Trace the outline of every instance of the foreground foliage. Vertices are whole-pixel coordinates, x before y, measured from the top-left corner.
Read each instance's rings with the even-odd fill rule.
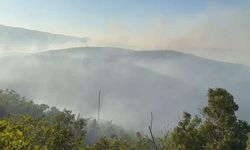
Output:
[[[10,90],[0,90],[0,149],[7,150],[95,150],[147,150],[154,148],[151,138],[138,132],[139,133],[128,134],[121,128],[112,124],[112,122],[99,123],[95,120],[89,121],[78,116],[67,110],[61,111],[54,107],[50,107],[43,104],[39,105],[19,95],[14,91]],[[235,102],[233,96],[225,90],[220,88],[216,89],[209,89],[208,94],[208,103],[205,107],[201,109],[201,117],[194,116],[184,111],[183,118],[174,129],[164,136],[155,138],[156,144],[158,149],[167,150],[201,150],[205,149],[210,150],[239,150],[250,149],[249,128],[247,122],[237,119],[236,112],[239,108]]]
[[[8,150],[19,149],[31,150],[32,149],[41,149],[45,150],[49,149],[53,150],[74,149],[79,149],[82,145],[85,134],[83,128],[84,124],[84,120],[74,120],[74,121],[70,118],[69,114],[65,112],[66,114],[62,114],[56,117],[55,120],[48,120],[45,118],[34,118],[25,115],[21,116],[17,116],[0,120],[0,148]]]
[[[166,145],[171,149],[188,150],[193,149],[198,150],[202,149],[217,150],[242,150],[246,149],[248,137],[247,136],[249,129],[247,122],[238,119],[235,113],[238,109],[238,105],[234,101],[233,96],[224,89],[209,89],[208,94],[208,105],[204,107],[201,111],[203,117],[202,119],[196,116],[192,119],[190,114],[185,112],[183,116],[183,120],[179,122],[178,126],[174,129],[170,136],[166,141],[167,143]]]

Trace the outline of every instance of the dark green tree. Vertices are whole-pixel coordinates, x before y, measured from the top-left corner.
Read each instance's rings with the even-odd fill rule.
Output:
[[[237,119],[235,112],[239,109],[238,105],[234,102],[234,97],[224,89],[219,88],[215,89],[209,89],[208,94],[208,105],[202,109],[202,113],[205,121],[201,127],[201,134],[205,138],[206,142],[204,146],[205,149],[224,149],[228,150],[232,149],[236,149],[238,150],[247,148],[246,147],[247,136],[248,130],[248,126],[247,122],[243,121]]]
[[[208,89],[208,103],[201,111],[203,118],[201,119],[197,117],[192,118],[189,113],[184,113],[183,120],[179,122],[178,126],[174,128],[174,129],[168,138],[165,139],[162,145],[169,149],[190,150],[188,149],[197,150],[201,149],[216,150],[242,150],[246,149],[249,129],[247,122],[237,119],[235,112],[239,109],[238,105],[234,102],[234,97],[224,89],[218,88],[214,89]]]

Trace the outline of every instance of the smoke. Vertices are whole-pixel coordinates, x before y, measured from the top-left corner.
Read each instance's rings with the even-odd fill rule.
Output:
[[[249,13],[246,9],[233,7],[233,9],[226,9],[210,8],[197,15],[185,16],[175,20],[162,17],[155,18],[139,25],[132,26],[117,19],[112,19],[108,22],[105,31],[92,34],[90,42],[87,38],[81,38],[57,35],[53,35],[46,33],[35,33],[25,30],[19,31],[13,29],[0,31],[0,50],[26,50],[36,51],[50,49],[91,45],[102,46],[110,46],[140,49],[154,49],[150,51],[133,51],[125,49],[105,48],[80,48],[44,53],[6,56],[0,57],[0,89],[8,88],[16,90],[20,94],[33,99],[39,103],[44,103],[61,108],[66,107],[83,116],[95,118],[97,110],[98,90],[102,91],[101,119],[112,120],[116,124],[121,125],[127,129],[143,130],[147,128],[150,118],[150,112],[154,112],[154,127],[161,130],[165,126],[174,126],[183,110],[194,113],[206,103],[206,92],[208,87],[222,87],[228,89],[236,97],[240,107],[240,117],[249,121],[249,110],[248,95],[250,70],[247,66],[223,63],[200,58],[190,55],[169,51],[161,52],[156,49],[175,49],[179,51],[192,53],[201,56],[221,60],[246,64],[250,64],[249,53],[249,28],[250,24]]]
[[[248,7],[240,5],[242,6],[219,7],[211,6],[201,12],[193,14],[178,16],[175,19],[175,15],[171,16],[155,16],[152,18],[144,19],[144,22],[126,22],[117,18],[111,18],[103,28],[95,31],[91,30],[89,34],[85,34],[90,38],[82,38],[49,34],[43,34],[39,32],[32,33],[28,29],[21,32],[16,29],[2,30],[3,26],[0,26],[0,50],[23,50],[27,51],[55,49],[84,46],[98,46],[121,47],[125,48],[154,50],[159,49],[171,49],[194,54],[200,56],[217,60],[245,64],[250,65],[249,57],[250,23],[250,13]],[[80,32],[83,29],[79,29]]]
[[[234,7],[226,8],[209,8],[198,14],[179,17],[176,19],[160,17],[152,19],[140,24],[141,25],[130,26],[118,19],[110,19],[106,28],[102,33],[93,34],[92,39],[92,45],[105,46],[112,46],[129,48],[140,49],[173,49],[194,54],[205,57],[219,60],[246,64],[250,64],[249,58],[250,36],[250,28],[249,30],[250,22],[250,11],[244,7]],[[235,57],[236,55],[240,57]]]
[[[156,130],[160,130],[167,126],[173,127],[177,122],[183,111],[187,111],[193,114],[198,113],[198,109],[206,104],[206,94],[208,87],[222,87],[228,89],[237,98],[240,108],[240,117],[249,121],[248,110],[249,106],[248,99],[249,79],[250,71],[249,67],[239,65],[222,63],[208,60],[189,55],[171,51],[135,51],[124,49],[88,47],[90,48],[77,48],[33,54],[4,57],[0,58],[0,66],[1,70],[0,79],[0,88],[3,89],[7,88],[16,90],[20,94],[32,99],[36,102],[73,110],[75,113],[79,113],[83,116],[89,118],[97,118],[98,92],[101,89],[101,109],[100,118],[108,121],[112,120],[115,124],[120,125],[126,129],[132,129],[140,131],[147,131],[147,128],[150,123],[150,112],[154,112],[154,126]]]

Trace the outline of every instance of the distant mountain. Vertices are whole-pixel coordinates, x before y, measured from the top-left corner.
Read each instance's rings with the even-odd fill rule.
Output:
[[[0,51],[32,51],[56,49],[73,47],[86,46],[86,44],[88,40],[88,38],[84,37],[82,38],[71,36],[56,34],[25,29],[23,28],[12,27],[1,25],[0,26]]]
[[[36,102],[42,102],[61,107],[67,107],[85,116],[95,117],[97,110],[98,91],[102,90],[101,113],[101,118],[110,120],[126,128],[147,129],[149,122],[150,111],[154,112],[154,124],[155,128],[162,129],[168,125],[172,126],[178,122],[184,110],[193,113],[198,112],[198,108],[202,107],[207,101],[206,94],[208,87],[219,87],[226,88],[235,96],[236,100],[240,107],[239,116],[249,121],[250,107],[248,90],[250,89],[250,67],[242,65],[209,60],[189,54],[172,51],[135,51],[126,49],[103,47],[81,47],[50,51],[27,55],[7,56],[0,58],[0,66],[1,70],[0,79],[0,88],[11,88],[22,94],[35,99]]]

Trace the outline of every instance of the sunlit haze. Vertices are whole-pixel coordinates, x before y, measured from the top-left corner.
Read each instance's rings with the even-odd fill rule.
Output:
[[[168,49],[181,51],[219,60],[246,64],[250,64],[248,57],[250,44],[249,40],[250,34],[250,13],[249,9],[250,3],[246,0],[234,1],[236,0],[223,0],[219,1],[215,0],[190,0],[186,1],[174,0],[129,0],[125,1],[119,0],[52,0],[0,0],[0,24],[11,26],[50,32],[89,38],[87,46],[111,46],[136,49]]]

